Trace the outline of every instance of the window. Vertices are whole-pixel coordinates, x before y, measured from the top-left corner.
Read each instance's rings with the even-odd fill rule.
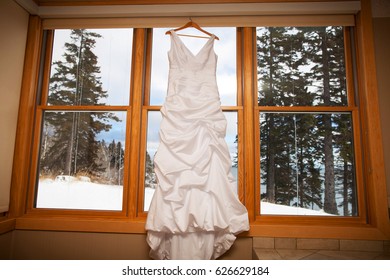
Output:
[[[126,146],[127,137],[128,115],[130,111],[130,71],[132,52],[132,29],[75,29],[71,30],[58,30],[46,32],[49,43],[54,32],[49,76],[47,86],[43,84],[41,100],[37,113],[41,125],[39,155],[39,163],[37,169],[35,208],[104,210],[122,211],[123,189],[126,178],[127,151]]]
[[[382,239],[389,233],[380,125],[369,0],[352,5],[337,5],[330,10],[323,10],[323,3],[314,4],[302,15],[295,5],[283,5],[282,14],[276,16],[263,11],[260,5],[248,15],[245,5],[235,4],[238,9],[233,12],[230,5],[219,4],[220,11],[212,12],[206,4],[197,12],[201,26],[230,26],[236,35],[236,65],[237,96],[233,99],[235,103],[225,102],[222,91],[224,83],[220,86],[224,113],[235,115],[237,140],[238,154],[238,193],[248,210],[251,225],[250,236],[350,238],[351,227],[354,231],[353,238]],[[144,199],[146,151],[153,148],[146,140],[158,131],[158,114],[166,89],[162,81],[162,100],[155,99],[156,88],[152,89],[151,72],[158,57],[152,53],[152,35],[146,27],[179,26],[189,19],[171,8],[172,17],[159,17],[157,9],[150,9],[150,17],[140,17],[136,10],[127,18],[117,17],[118,13],[112,10],[105,16],[91,18],[62,11],[64,18],[58,18],[54,13],[43,19],[38,16],[30,17],[14,155],[9,218],[16,218],[16,229],[60,230],[144,233]],[[41,180],[56,182],[57,176],[71,176],[94,183],[93,175],[77,174],[49,174],[44,164],[50,143],[44,137],[52,138],[54,120],[75,115],[91,123],[108,114],[123,121],[109,120],[106,126],[121,126],[125,128],[124,141],[122,136],[115,136],[115,143],[120,142],[123,149],[123,175],[117,176],[112,173],[113,179],[123,180],[123,185],[117,185],[123,200],[113,207],[89,206],[82,210],[73,209],[81,207],[57,205],[39,206],[43,193],[40,189]],[[54,59],[57,46],[53,42],[61,32],[68,32],[66,42],[71,43],[69,28],[105,28],[98,30],[87,29],[104,35],[97,39],[94,51],[100,63],[104,58],[96,51],[102,41],[106,42],[111,36],[100,32],[119,29],[124,30],[134,26],[132,44],[121,57],[131,70],[120,71],[122,75],[111,75],[110,85],[114,80],[125,83],[122,102],[100,99],[99,104],[79,103],[84,105],[55,104],[49,90],[51,74],[57,66],[51,62],[62,60],[61,55]],[[302,79],[303,72],[309,76],[320,69],[319,62],[310,57],[317,66],[312,73],[305,68],[293,68],[304,59],[293,55],[289,49],[311,48],[314,52],[318,45],[310,34],[319,26],[323,26],[330,37],[332,27],[342,30],[345,49],[338,49],[344,56],[345,69],[344,76],[346,85],[336,92],[337,84],[333,73],[328,77],[334,94],[328,103],[315,89],[320,87],[321,75],[315,82],[312,77]],[[317,155],[324,151],[325,119],[330,119],[332,145],[327,146],[333,156],[337,214],[330,214],[325,208],[325,159]],[[285,52],[285,57],[274,57],[275,63],[267,65],[256,50],[256,34],[270,36],[270,30],[261,26],[279,28],[274,30],[274,45],[280,44],[277,50]],[[298,215],[286,211],[278,212],[267,210],[265,205],[273,196],[274,189],[279,209],[292,208],[315,211],[316,216]],[[274,93],[285,92],[279,99],[266,93],[267,72],[278,65],[288,70],[284,75],[275,67],[273,77],[279,77],[278,83],[271,85]],[[99,64],[102,90],[111,94],[107,87],[105,69],[115,69]],[[322,198],[307,202],[301,195],[307,195],[309,180],[317,186],[312,196]],[[272,162],[273,147],[275,177],[265,163]],[[284,141],[271,146],[266,143],[273,137]],[[286,39],[295,37],[305,43],[301,46]],[[306,100],[297,98],[298,88],[303,92]],[[314,153],[313,160],[306,156],[311,148]],[[94,135],[100,142],[106,132],[101,131],[102,136]],[[312,31],[304,32],[303,26],[311,26]],[[224,53],[223,49],[217,51],[220,60]],[[80,138],[88,133],[81,127]],[[303,131],[310,128],[314,133],[307,135]],[[272,176],[278,184],[272,189]],[[113,49],[119,45],[113,42],[109,48]],[[169,43],[166,35],[161,43]],[[288,135],[281,139],[281,130]],[[84,154],[91,151],[76,149]],[[112,143],[113,137],[104,141]],[[226,12],[236,14],[227,17]],[[327,211],[329,215],[317,215]],[[292,64],[286,63],[289,56]],[[58,46],[65,46],[64,40]],[[271,126],[272,119],[277,126]],[[155,37],[159,29],[154,29]],[[258,60],[262,67],[258,69]]]
[[[47,78],[47,88],[44,81],[37,115],[40,129],[40,145],[36,152],[38,156],[35,208],[127,211],[124,203],[129,199],[137,204],[136,216],[146,216],[157,182],[152,160],[159,144],[160,109],[165,99],[168,81],[168,54],[171,40],[164,34],[169,28],[144,29],[144,46],[132,51],[133,29],[118,29],[80,29],[47,31],[47,41],[52,43]],[[338,26],[314,27],[256,27],[257,81],[257,108],[257,140],[259,165],[255,174],[258,180],[258,215],[272,215],[358,216],[358,187],[355,162],[356,155],[354,134],[358,123],[350,73],[346,60],[349,29]],[[207,28],[211,32],[217,34],[221,39],[215,42],[215,51],[218,57],[217,79],[222,109],[228,121],[226,140],[230,149],[233,173],[237,180],[237,192],[241,200],[250,184],[244,184],[244,165],[239,163],[248,156],[240,142],[244,129],[243,116],[244,110],[250,110],[242,102],[239,67],[242,53],[236,28]],[[142,101],[139,111],[133,114],[130,80],[133,52],[140,52],[143,69],[138,73],[143,77],[134,98]],[[180,37],[192,53],[197,53],[206,41],[196,38]],[[134,142],[139,152],[131,154],[129,150],[129,138],[140,138]],[[133,122],[138,133],[134,137],[129,126]],[[138,168],[131,167],[130,162],[139,162]],[[133,118],[139,113],[140,122]]]
[[[257,44],[258,107],[260,154],[260,214],[266,215],[358,216],[357,183],[355,156],[354,130],[358,130],[358,121],[353,89],[351,85],[351,71],[346,63],[346,49],[345,44],[349,39],[347,29],[339,26],[322,26],[318,27],[260,27],[256,29]]]
[[[146,102],[144,106],[144,119],[147,119],[146,140],[146,149],[144,163],[144,175],[140,185],[144,185],[144,198],[140,206],[144,211],[148,210],[157,182],[153,166],[153,158],[159,144],[159,127],[161,120],[161,115],[159,111],[165,99],[168,81],[168,71],[169,69],[167,53],[170,48],[170,41],[165,32],[170,29],[164,28],[153,29],[151,78],[149,98],[145,98]],[[227,131],[225,139],[229,147],[232,163],[232,172],[238,181],[238,126],[237,128],[239,106],[236,105],[239,101],[237,92],[236,47],[236,28],[206,28],[209,32],[217,34],[220,40],[215,42],[214,48],[218,57],[217,76],[217,80],[221,101],[222,108],[225,114],[228,124]],[[205,40],[187,37],[180,37],[185,44],[193,53],[197,53],[205,42]]]
[[[275,224],[283,226],[287,215],[289,223],[300,226],[310,220],[315,222],[314,227],[320,224],[367,224],[366,187],[363,180],[366,172],[363,166],[364,135],[360,134],[360,123],[363,119],[356,90],[359,80],[354,74],[359,72],[358,59],[353,56],[356,31],[353,27],[330,25],[324,26],[302,27],[297,26],[205,28],[220,38],[215,44],[215,51],[218,56],[217,79],[221,100],[221,107],[228,121],[226,140],[230,149],[233,173],[237,180],[237,194],[248,210],[252,226],[250,234],[258,235],[265,224],[270,225],[272,232],[277,232]],[[109,226],[111,231],[144,233],[143,225],[157,181],[153,169],[153,158],[159,144],[160,109],[167,93],[169,36],[165,35],[168,28],[112,29],[57,29],[44,31],[36,105],[34,115],[34,131],[31,135],[33,160],[30,169],[27,212],[37,222],[44,215],[56,215],[73,219],[74,215],[87,219],[93,228],[104,228],[107,221],[113,217]],[[198,38],[180,37],[195,54],[206,42]],[[60,224],[46,225],[42,219],[41,226],[55,229]],[[88,218],[99,216],[99,222]]]

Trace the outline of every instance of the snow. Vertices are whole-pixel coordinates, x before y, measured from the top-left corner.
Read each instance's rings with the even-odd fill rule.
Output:
[[[82,180],[64,181],[55,181],[48,179],[39,181],[37,201],[37,208],[75,209],[107,210],[122,210],[123,187],[118,185],[109,185],[99,184]]]
[[[150,188],[145,188],[144,205],[144,211],[148,211],[151,201],[153,197],[154,191],[154,189]]]
[[[285,205],[273,204],[274,203],[264,202],[262,200],[261,205],[261,214],[286,215],[327,215],[331,216],[331,214],[329,214],[323,211],[319,210],[314,210],[298,207],[289,206]]]
[[[39,180],[37,203],[37,208],[72,209],[108,210],[122,210],[123,187],[118,185],[109,185],[94,183],[87,180],[80,180],[80,178],[76,180],[66,181],[56,181],[49,179]],[[261,214],[286,215],[331,215],[322,211],[301,208],[275,204],[261,201]],[[154,189],[150,188],[145,188],[144,210],[147,211],[154,193]]]

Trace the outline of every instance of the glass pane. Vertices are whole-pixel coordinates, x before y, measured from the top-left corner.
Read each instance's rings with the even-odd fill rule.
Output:
[[[236,105],[237,93],[236,66],[236,28],[207,28],[207,31],[217,35],[220,40],[216,40],[214,46],[215,52],[218,56],[217,75],[217,81],[222,105],[231,106]],[[167,53],[170,48],[170,41],[169,36],[165,35],[166,31],[173,28],[166,28],[162,29],[156,28],[153,32],[152,65],[151,80],[150,105],[162,105],[166,96],[168,81],[168,74],[169,70],[168,57]],[[197,53],[206,42],[205,39],[180,36],[180,38],[184,43],[193,53]],[[182,33],[189,34],[195,34],[191,28]]]
[[[72,30],[55,30],[51,70],[49,88],[48,105],[128,105],[129,103],[132,39],[133,33],[132,29],[76,29]]]
[[[145,167],[145,180],[144,203],[144,211],[148,211],[155,189],[157,185],[157,180],[156,175],[154,171],[154,156],[156,152],[159,145],[159,134],[160,124],[162,120],[161,112],[157,111],[148,111],[147,146]]]
[[[144,211],[148,211],[154,192],[155,188],[157,185],[157,179],[154,171],[154,167],[153,160],[159,144],[159,134],[160,124],[162,119],[160,111],[149,111],[148,116],[147,143],[147,147],[145,169],[145,182],[144,205]],[[227,126],[226,135],[225,139],[228,146],[232,162],[232,173],[235,178],[237,183],[238,179],[238,143],[237,139],[238,135],[237,130],[237,112],[224,112],[225,116],[227,120]],[[237,186],[236,189],[237,192]]]
[[[60,112],[48,111],[44,114],[40,154],[38,189],[36,207],[41,208],[82,209],[109,210],[122,210],[123,179],[125,146],[126,112]]]
[[[259,106],[347,106],[347,101],[343,27],[333,26],[326,27],[265,27],[257,28],[258,100]]]
[[[290,113],[260,113],[261,185],[261,214],[300,215],[321,215],[354,216],[358,215],[357,208],[357,196],[353,147],[352,117],[350,113],[335,113],[331,114],[303,113],[298,114]]]
[[[233,175],[236,180],[236,188],[235,190],[237,194],[238,180],[238,163],[239,165],[238,158],[238,137],[237,116],[237,112],[224,112],[225,116],[227,120],[227,124],[226,135],[225,139],[228,146],[229,151],[231,160],[232,160],[232,167],[231,171]]]

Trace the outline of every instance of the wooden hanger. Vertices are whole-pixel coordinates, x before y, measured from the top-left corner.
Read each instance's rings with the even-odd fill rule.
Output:
[[[219,39],[216,35],[210,33],[203,29],[191,19],[189,19],[191,20],[184,25],[173,30],[174,32],[179,31],[187,28],[192,27],[210,36],[214,36],[216,40],[220,40]],[[183,36],[193,37],[202,38],[210,38],[208,37],[194,35],[178,34],[176,35]],[[171,34],[171,32],[170,30],[166,32],[166,35]]]

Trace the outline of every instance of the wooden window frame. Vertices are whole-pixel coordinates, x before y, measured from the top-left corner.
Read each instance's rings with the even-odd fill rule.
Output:
[[[238,76],[238,84],[242,94],[242,113],[243,126],[239,132],[242,143],[240,146],[245,155],[242,160],[245,168],[242,172],[244,188],[240,196],[244,201],[247,208],[251,225],[251,230],[240,235],[245,236],[263,236],[313,238],[386,239],[390,236],[390,226],[388,220],[385,179],[380,126],[371,20],[369,1],[362,0],[362,10],[356,17],[356,43],[357,75],[360,110],[349,108],[354,116],[354,120],[359,120],[361,126],[360,149],[363,154],[361,165],[355,168],[362,170],[359,181],[363,181],[366,195],[360,203],[367,203],[367,211],[357,218],[343,217],[329,219],[323,218],[298,217],[294,220],[289,217],[259,219],[256,210],[257,193],[255,187],[257,183],[256,134],[258,108],[254,100],[256,89],[256,72],[254,27],[241,27],[237,33],[238,50],[241,54],[238,63],[238,69],[242,69]],[[128,165],[132,172],[129,178],[129,190],[123,194],[128,197],[126,210],[117,217],[97,211],[95,216],[85,212],[71,211],[64,215],[63,211],[38,211],[31,209],[33,170],[30,165],[34,154],[32,143],[36,143],[38,127],[33,125],[36,112],[36,89],[38,85],[43,27],[43,21],[38,16],[31,16],[29,26],[19,112],[12,181],[10,209],[8,213],[7,229],[14,223],[16,229],[53,230],[99,232],[145,233],[145,217],[137,214],[139,188],[141,159],[139,146],[146,142],[141,138],[146,132],[141,130],[143,103],[141,96],[145,90],[143,86],[149,70],[145,69],[147,44],[148,31],[138,27],[134,32],[132,69],[143,69],[143,71],[132,71],[131,84],[131,108],[128,116],[131,120],[130,140],[128,152],[131,159]],[[159,108],[148,108],[155,110]],[[355,146],[355,150],[360,148]]]
[[[43,39],[42,57],[41,62],[40,76],[41,81],[37,91],[37,104],[35,112],[34,137],[32,149],[30,177],[27,198],[26,214],[37,215],[66,215],[80,215],[84,214],[91,216],[121,217],[126,215],[126,206],[120,211],[96,210],[61,209],[53,208],[38,208],[34,207],[36,196],[38,189],[38,169],[41,133],[42,129],[42,121],[44,113],[57,111],[66,112],[72,111],[83,112],[97,112],[101,111],[122,112],[126,112],[126,136],[128,136],[131,128],[131,104],[118,106],[112,105],[99,106],[95,105],[47,105],[50,74],[52,63],[51,59],[52,55],[54,38],[54,30],[46,30]],[[127,196],[128,188],[125,188],[128,184],[124,183],[122,205],[124,206],[128,205],[127,200]],[[124,165],[128,167],[129,159],[129,154],[125,152],[124,160]],[[124,177],[123,181],[128,183],[129,177],[129,173],[124,171]],[[129,149],[129,141],[125,142],[125,151]]]
[[[144,208],[144,193],[145,173],[147,134],[148,112],[157,112],[161,110],[161,105],[150,105],[150,101],[151,69],[152,65],[151,60],[153,59],[152,54],[153,28],[151,28],[147,30],[147,42],[145,63],[146,67],[145,74],[146,72],[145,79],[143,96],[142,115],[142,123],[144,124],[141,128],[141,144],[139,148],[140,152],[140,165],[138,189],[138,200],[137,204],[138,212],[136,216],[146,218],[148,212],[143,210]],[[237,145],[238,149],[238,161],[243,163],[243,157],[244,155],[241,142],[243,115],[242,81],[241,76],[242,76],[240,64],[241,60],[241,40],[237,40],[240,36],[241,32],[241,28],[236,28],[236,77],[237,81],[236,100],[236,105],[225,106],[221,106],[222,112],[236,112],[238,125],[237,124],[238,141]],[[244,180],[243,176],[244,172],[244,164],[238,164],[238,170],[237,187],[239,199],[244,203]]]
[[[348,104],[335,106],[265,106],[255,105],[255,119],[257,117],[255,124],[256,129],[255,138],[256,143],[260,143],[260,128],[258,116],[261,113],[273,112],[278,113],[303,113],[308,112],[313,114],[324,113],[340,113],[345,112],[351,114],[353,137],[354,164],[357,196],[358,216],[344,216],[328,217],[314,216],[278,215],[269,215],[260,213],[260,191],[256,192],[256,216],[255,220],[260,224],[264,222],[280,223],[282,221],[308,221],[319,225],[328,219],[330,223],[351,224],[362,223],[367,220],[367,209],[364,197],[366,196],[364,187],[363,176],[363,167],[361,163],[363,158],[361,146],[361,136],[360,113],[359,107],[355,101],[355,95],[356,95],[354,82],[355,78],[353,75],[354,71],[354,65],[353,50],[354,46],[352,31],[350,27],[344,27],[344,51],[346,74],[347,88],[347,96]],[[260,172],[255,172],[256,176],[256,184],[255,189],[260,190]],[[260,146],[256,144],[256,158],[260,159]],[[255,170],[260,170],[260,161],[256,160]],[[257,83],[255,86],[255,92],[258,92]],[[257,81],[257,74],[255,78]]]

